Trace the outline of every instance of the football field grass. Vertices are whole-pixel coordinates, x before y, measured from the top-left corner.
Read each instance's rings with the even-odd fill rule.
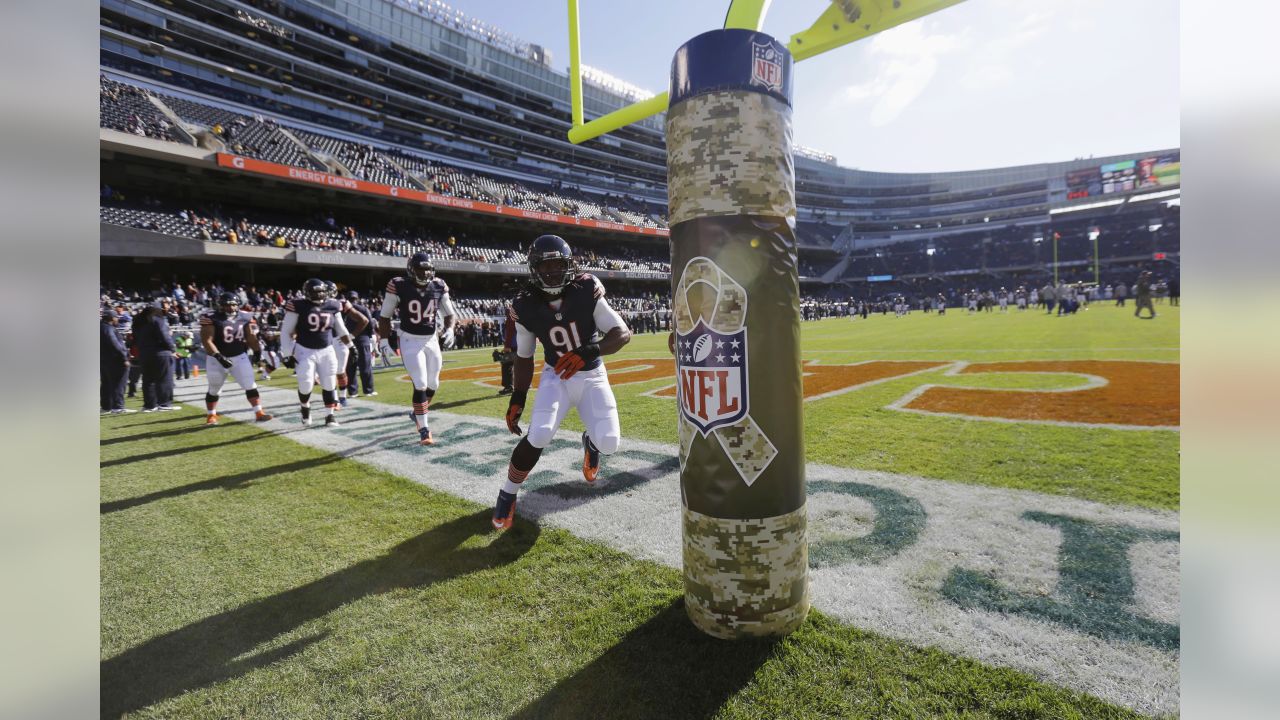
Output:
[[[1017,373],[948,376],[944,362],[961,361],[976,363],[1042,360],[1178,362],[1179,355],[1178,309],[1162,305],[1156,321],[1134,320],[1131,309],[1100,303],[1073,316],[1054,317],[1038,311],[972,314],[954,308],[943,317],[916,312],[902,318],[875,315],[866,320],[834,319],[802,323],[802,358],[826,367],[871,361],[939,363],[939,368],[805,403],[806,458],[811,462],[916,475],[959,482],[1032,490],[1098,501],[1164,509],[1179,508],[1179,433],[978,421],[907,413],[885,407],[925,383],[971,387],[1035,389],[1064,387],[1080,381],[1069,376]],[[446,371],[432,409],[497,418],[504,416],[508,399],[496,396],[499,369],[488,349],[446,352]],[[673,383],[668,377],[628,384],[627,373],[611,372],[625,436],[676,444],[674,400],[645,394]],[[669,359],[665,334],[637,335],[621,353],[606,359],[611,366],[627,360]],[[379,401],[410,405],[411,386],[394,380],[402,371],[378,376]],[[449,380],[449,370],[473,365],[493,386],[480,386],[473,380]],[[573,412],[564,422],[562,433],[584,429]],[[269,383],[282,388],[296,385],[285,372]],[[1177,387],[1153,389],[1175,393]]]
[[[215,430],[202,429],[200,412],[181,412],[104,420],[102,436],[102,716],[172,717],[703,718],[867,718],[1126,718],[1132,714],[1084,695],[1043,684],[1024,674],[897,642],[838,623],[815,611],[800,631],[778,642],[728,643],[704,637],[684,618],[680,572],[521,520],[505,534],[487,532],[489,510],[247,424],[228,422]]]
[[[101,672],[103,717],[764,718],[1100,718],[1136,716],[1130,711],[1025,674],[867,631],[816,610],[797,633],[775,642],[727,643],[701,636],[684,617],[680,571],[576,536],[554,523],[523,519],[505,534],[488,532],[489,508],[419,484],[377,466],[293,439],[327,432],[286,424],[274,430],[233,421],[205,430],[200,409],[103,419],[101,437]],[[803,357],[823,368],[865,362],[931,362],[931,369],[852,386],[805,404],[807,460],[836,466],[916,475],[955,483],[1037,491],[1109,504],[1177,511],[1179,432],[974,419],[904,411],[888,407],[924,384],[1011,390],[1069,390],[1088,381],[1079,375],[1038,372],[954,374],[955,362],[1094,361],[1177,363],[1178,309],[1160,305],[1157,321],[1137,321],[1126,311],[1098,306],[1071,318],[1018,313],[876,316],[866,320],[831,319],[803,324]],[[675,400],[652,395],[670,379],[625,383],[627,371],[612,371],[625,437],[674,444]],[[497,419],[508,404],[492,387],[457,378],[443,381],[432,410]],[[610,366],[668,360],[664,335],[638,336]],[[378,402],[408,406],[410,391],[400,368],[378,373]],[[446,374],[472,366],[498,380],[489,350],[446,352]],[[268,385],[291,390],[296,382],[283,370]],[[572,440],[580,426],[572,413],[561,435]],[[498,434],[495,453],[510,448],[515,438]],[[839,379],[815,371],[805,382]],[[292,418],[275,395],[273,412]]]

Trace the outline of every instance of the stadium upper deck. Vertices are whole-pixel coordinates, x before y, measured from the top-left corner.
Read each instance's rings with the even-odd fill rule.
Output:
[[[575,216],[661,228],[665,201],[665,150],[660,116],[578,147],[568,143],[569,107],[567,79],[543,49],[466,18],[436,0],[162,0],[101,0],[101,64],[150,81],[175,100],[219,98],[243,108],[315,128],[294,133],[312,152],[283,162],[304,167],[326,158],[353,161],[333,136],[391,147],[392,162],[357,159],[354,175],[390,185],[415,186],[407,174],[422,178],[436,161],[486,176],[478,192],[517,207],[554,212],[571,207]],[[1177,195],[1181,153],[1167,149],[1130,155],[968,172],[913,174],[856,171],[804,155],[796,155],[799,220],[809,231],[803,243],[844,251],[986,231],[995,232],[1024,227],[1029,235],[1046,230],[1061,211],[1105,215],[1113,208]],[[633,100],[625,92],[589,81],[584,89],[588,116],[604,114]],[[550,182],[563,194],[548,199]],[[271,148],[292,152],[287,141]],[[535,198],[519,188],[539,189]],[[409,152],[396,158],[396,147]]]

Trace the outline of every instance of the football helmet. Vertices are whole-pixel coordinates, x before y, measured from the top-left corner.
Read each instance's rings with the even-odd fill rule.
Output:
[[[328,298],[328,289],[325,282],[316,278],[311,278],[304,283],[303,290],[303,296],[311,302],[320,303]]]
[[[435,276],[435,269],[429,255],[424,252],[417,252],[407,260],[406,270],[409,276],[412,281],[419,286],[427,286]]]
[[[234,315],[239,311],[240,303],[238,296],[233,293],[225,292],[219,296],[218,303],[218,307],[225,315]]]
[[[332,299],[338,297],[338,289],[336,284],[332,281],[324,281],[328,298]]]
[[[535,239],[530,247],[528,255],[528,265],[531,278],[534,284],[549,295],[559,295],[567,284],[577,275],[578,269],[570,247],[564,239],[555,235],[544,235]]]

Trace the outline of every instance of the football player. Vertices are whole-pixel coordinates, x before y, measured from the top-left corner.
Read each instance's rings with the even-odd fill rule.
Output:
[[[320,383],[326,411],[325,422],[327,426],[339,425],[333,414],[338,404],[336,389],[337,359],[331,344],[332,338],[336,336],[349,346],[352,339],[344,323],[338,303],[328,297],[328,289],[323,281],[313,278],[304,283],[302,297],[287,301],[281,331],[281,343],[284,366],[296,370],[302,425],[310,425],[310,397],[314,384]]]
[[[532,381],[535,344],[542,343],[544,364],[527,434],[517,443],[509,463],[507,480],[499,493],[492,520],[496,528],[509,528],[512,524],[519,486],[529,475],[544,449],[549,445],[570,407],[575,407],[587,430],[581,435],[584,457],[581,471],[589,484],[598,477],[601,455],[616,452],[621,438],[617,406],[601,357],[618,351],[629,342],[632,333],[606,299],[603,285],[592,275],[579,272],[568,243],[557,235],[538,236],[529,249],[530,285],[514,299],[509,320],[515,322],[516,354],[513,391],[506,416],[509,431],[521,436],[519,422]]]
[[[202,345],[207,355],[206,370],[207,381],[206,402],[207,411],[206,425],[216,425],[218,421],[217,406],[221,390],[229,373],[244,391],[249,402],[254,409],[257,422],[269,420],[273,417],[262,409],[255,379],[255,371],[249,355],[251,349],[255,355],[261,351],[256,322],[250,313],[240,311],[240,301],[236,295],[228,292],[219,297],[217,310],[203,314],[199,319]]]
[[[384,358],[395,357],[390,345],[391,319],[399,314],[399,343],[402,361],[413,383],[412,411],[410,415],[418,429],[420,445],[430,445],[434,442],[428,423],[428,407],[438,387],[442,360],[441,347],[451,348],[455,341],[453,330],[457,316],[450,298],[447,284],[435,275],[434,266],[427,253],[417,252],[406,262],[406,276],[397,276],[388,282],[378,320],[378,333],[380,337],[380,350]],[[437,336],[437,314],[442,315],[444,320]]]
[[[361,333],[369,322],[367,318],[355,310],[350,301],[344,296],[339,293],[336,284],[331,281],[325,281],[326,290],[329,299],[338,304],[344,323],[353,339]],[[336,378],[339,403],[344,406],[347,404],[348,378],[346,371],[350,353],[350,347],[346,344],[335,334],[331,343],[334,349],[337,365],[337,373]]]

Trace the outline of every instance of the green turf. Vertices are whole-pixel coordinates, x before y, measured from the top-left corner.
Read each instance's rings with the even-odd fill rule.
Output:
[[[815,612],[800,631],[777,643],[727,643],[703,637],[682,617],[680,573],[522,520],[504,534],[488,533],[488,510],[239,422],[203,430],[199,411],[114,417],[102,420],[101,632],[103,717],[132,714],[140,717],[727,718],[1100,718],[1133,716],[1093,698],[1042,684],[1022,674],[910,646],[841,625]]]
[[[998,375],[949,378],[938,372],[881,384],[806,404],[806,456],[811,462],[912,474],[952,481],[1033,490],[1105,502],[1165,509],[1179,508],[1179,433],[1168,431],[1136,431],[989,422],[897,412],[884,407],[924,382],[987,387],[1063,388],[1081,382],[1071,377]],[[1156,321],[1133,319],[1132,310],[1099,304],[1070,317],[1053,317],[1037,311],[970,314],[953,308],[945,317],[914,312],[909,317],[873,316],[866,320],[830,319],[802,324],[803,358],[829,365],[871,360],[998,361],[1035,360],[1138,360],[1176,362],[1179,357],[1179,310],[1161,304]],[[672,383],[666,379],[616,386],[624,436],[675,444],[675,401],[641,394]],[[459,381],[443,383],[432,408],[496,418],[503,416],[507,402],[491,389]],[[636,336],[618,358],[668,357],[665,334]],[[495,381],[499,371],[486,350],[446,352],[446,368],[480,364],[492,366]],[[381,402],[410,404],[411,387],[384,374],[378,386]],[[564,423],[564,433],[583,429],[573,413]],[[289,388],[293,379],[279,376],[271,384]]]

